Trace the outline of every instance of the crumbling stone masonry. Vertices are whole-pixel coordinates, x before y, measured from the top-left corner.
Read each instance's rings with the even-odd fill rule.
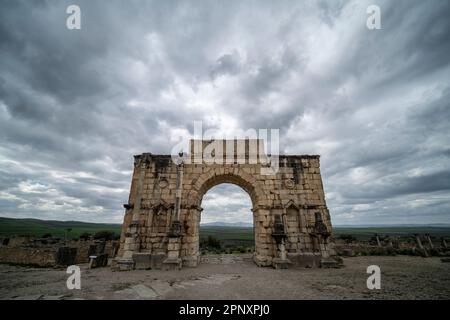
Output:
[[[47,267],[64,266],[89,262],[90,255],[99,255],[115,257],[117,249],[117,241],[91,240],[75,240],[65,241],[64,239],[56,238],[8,237],[0,238],[0,263],[5,263],[37,266],[42,267]]]
[[[112,266],[117,270],[160,268],[166,269],[197,266],[200,260],[199,245],[199,229],[202,210],[201,206],[203,195],[213,186],[223,183],[231,183],[239,186],[247,192],[252,200],[255,244],[254,262],[259,266],[272,266],[276,268],[285,268],[289,266],[316,266],[328,264],[333,251],[330,245],[331,227],[330,215],[326,205],[320,170],[319,155],[279,155],[279,171],[273,175],[263,175],[260,170],[268,164],[259,158],[255,163],[243,162],[236,154],[236,147],[231,161],[216,164],[194,163],[193,159],[195,143],[202,143],[201,153],[211,141],[199,141],[191,141],[190,163],[175,163],[169,155],[157,155],[146,153],[135,156],[134,169],[128,203],[124,205],[126,210],[122,230],[118,255]],[[244,140],[246,148],[245,157],[249,155],[249,146],[254,140]],[[225,147],[227,142],[223,141],[224,148],[223,157],[227,157]],[[263,140],[256,140],[259,145]]]

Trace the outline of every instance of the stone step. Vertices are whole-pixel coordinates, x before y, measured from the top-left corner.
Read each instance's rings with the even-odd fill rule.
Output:
[[[322,258],[320,262],[320,267],[323,268],[338,268],[342,267],[342,264],[335,260],[331,258]]]

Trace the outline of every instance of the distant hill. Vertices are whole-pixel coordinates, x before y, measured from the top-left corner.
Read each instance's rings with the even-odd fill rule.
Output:
[[[217,222],[206,223],[202,223],[201,226],[202,227],[242,227],[250,228],[254,227],[252,223],[238,222],[233,223],[217,221]]]
[[[439,227],[450,228],[450,223],[435,223],[433,224],[371,224],[349,225],[341,225],[335,224],[334,223],[333,228],[410,228],[423,227],[427,228],[432,227]]]
[[[350,234],[357,238],[357,239],[366,240],[372,237],[376,233],[380,235],[386,235],[392,237],[411,238],[413,234],[429,234],[435,238],[445,237],[446,238],[450,238],[450,226],[443,224],[445,225],[396,225],[388,226],[390,225],[368,226],[333,226],[333,236],[336,238],[343,234]]]
[[[0,236],[26,235],[40,237],[47,233],[60,237],[64,236],[65,230],[71,228],[69,235],[72,237],[77,237],[83,233],[87,232],[93,234],[99,231],[108,230],[120,235],[121,229],[121,224],[116,224],[94,223],[74,221],[60,221],[29,219],[22,219],[6,218],[0,217]],[[386,235],[405,238],[410,238],[414,233],[423,234],[428,233],[433,237],[437,238],[442,237],[450,238],[450,226],[444,224],[440,225],[403,225],[353,226],[333,226],[333,234],[336,238],[343,234],[350,234],[359,239],[368,239],[376,233],[382,235]],[[222,240],[239,241],[253,241],[253,225],[249,223],[238,222],[234,223],[224,222],[217,222],[201,224],[200,229],[200,237],[214,236]]]
[[[120,234],[121,230],[121,224],[115,224],[93,223],[74,221],[60,221],[31,219],[17,219],[0,217],[0,236],[10,236],[15,235],[40,237],[45,234],[49,233],[53,236],[63,237],[65,233],[65,230],[69,228],[72,229],[68,234],[72,237],[77,237],[86,232],[93,234],[99,231],[107,230],[115,232],[116,234]]]

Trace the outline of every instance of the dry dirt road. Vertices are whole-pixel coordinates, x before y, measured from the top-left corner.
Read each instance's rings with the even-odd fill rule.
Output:
[[[88,269],[86,265],[81,265],[81,290],[68,290],[65,283],[69,276],[64,269],[45,269],[0,265],[0,299],[180,299],[322,299],[450,299],[450,263],[442,263],[439,258],[426,258],[404,256],[388,257],[358,257],[345,259],[343,269],[300,269],[276,270],[269,268],[259,268],[252,263],[249,256],[225,256],[208,256],[209,261],[203,263],[197,268],[188,268],[176,271],[144,270],[125,272],[113,272],[108,268]],[[366,282],[368,275],[365,268],[370,265],[378,265],[381,269],[381,290],[367,290]]]

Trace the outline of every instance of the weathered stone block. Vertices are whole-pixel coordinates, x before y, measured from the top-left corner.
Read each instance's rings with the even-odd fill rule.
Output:
[[[316,253],[300,253],[294,254],[288,253],[287,256],[290,261],[291,261],[293,266],[298,267],[307,267],[305,268],[319,267],[322,258],[320,254]]]
[[[61,247],[57,249],[55,261],[57,266],[58,265],[63,266],[67,266],[75,264],[75,261],[77,253],[77,248],[63,247]]]

